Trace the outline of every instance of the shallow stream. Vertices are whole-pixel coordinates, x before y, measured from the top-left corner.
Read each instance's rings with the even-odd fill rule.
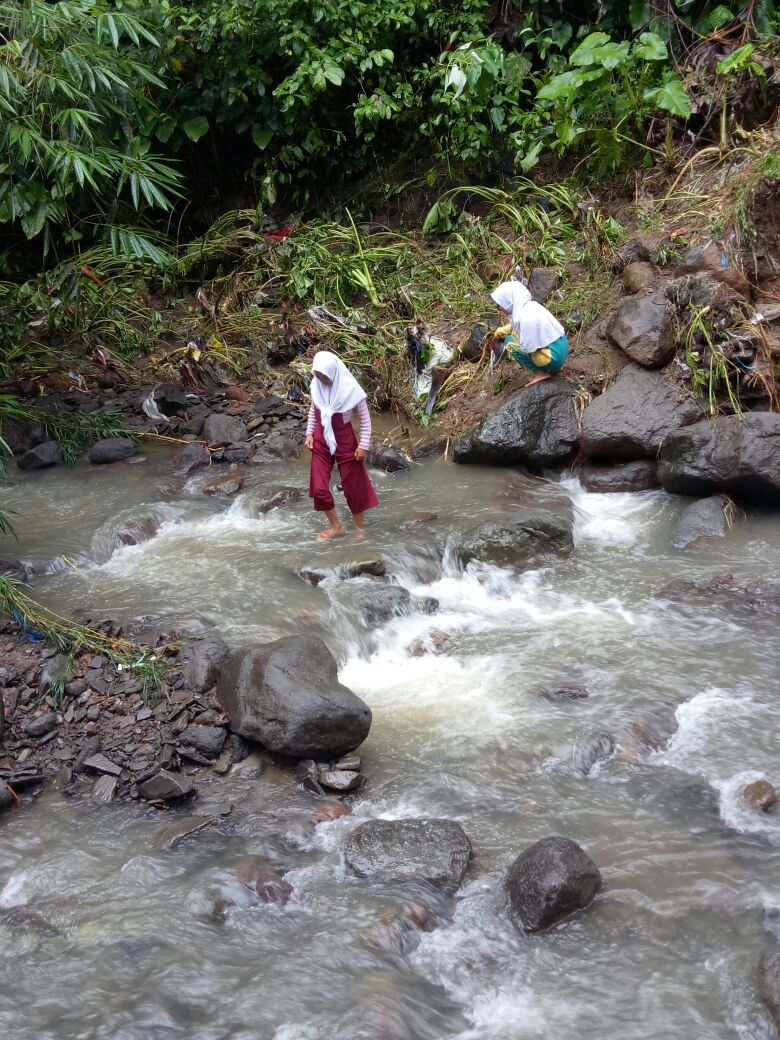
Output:
[[[660,493],[589,495],[572,479],[554,487],[513,473],[430,463],[398,476],[375,474],[381,501],[366,545],[317,543],[319,524],[305,497],[306,462],[252,468],[243,494],[229,502],[202,495],[197,477],[181,488],[171,478],[164,453],[149,453],[144,463],[20,474],[4,492],[4,507],[15,511],[21,541],[1,548],[39,563],[62,554],[83,565],[37,581],[34,594],[55,609],[117,619],[166,618],[244,645],[303,629],[323,635],[340,662],[341,679],[371,705],[375,722],[362,752],[367,780],[350,816],[313,828],[311,801],[281,768],[235,775],[214,785],[234,803],[223,823],[172,849],[161,848],[162,814],[140,804],[99,806],[47,792],[3,822],[0,845],[0,1035],[6,1040],[463,1040],[665,1040],[671,1038],[766,1040],[774,1034],[755,994],[755,965],[780,903],[780,815],[756,816],[740,806],[739,786],[760,774],[780,786],[776,729],[780,669],[774,620],[746,618],[703,600],[692,610],[655,594],[670,581],[729,572],[741,579],[780,578],[780,527],[771,515],[748,518],[719,543],[679,553],[670,546],[670,526],[683,501]],[[409,895],[347,876],[341,853],[349,832],[366,818],[420,816],[455,818],[469,834],[476,854],[467,881],[433,930],[398,948],[382,928]],[[589,910],[538,936],[521,936],[509,920],[501,879],[513,857],[539,838],[563,834],[581,843],[603,872],[605,888]],[[435,562],[453,532],[500,514],[518,500],[574,509],[576,553],[569,562],[517,576],[490,566],[460,572],[446,552],[443,570]],[[350,609],[350,581],[307,586],[295,569],[382,555],[411,592],[437,597],[441,613],[400,618],[371,635],[360,631]],[[203,915],[204,892],[231,879],[249,853],[284,875],[295,890],[289,904],[230,909],[223,924]],[[258,516],[263,487],[280,482],[302,488],[301,502]],[[408,646],[434,628],[448,632],[453,648],[444,655],[409,656]],[[589,739],[608,732],[622,750],[587,771]],[[566,682],[583,684],[590,697],[554,704],[537,691]],[[117,530],[143,517],[153,535],[140,545],[117,545]],[[420,511],[439,519],[402,529]]]

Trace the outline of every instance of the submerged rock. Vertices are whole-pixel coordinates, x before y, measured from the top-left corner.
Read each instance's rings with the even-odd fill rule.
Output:
[[[128,459],[138,453],[138,446],[131,438],[123,437],[114,437],[101,440],[91,446],[88,452],[89,461],[94,464],[108,464]]]
[[[387,623],[395,617],[411,614],[414,609],[411,596],[408,590],[400,586],[385,584],[368,584],[356,590],[353,601],[355,609],[363,623],[369,627],[376,627]]]
[[[673,431],[697,421],[701,416],[701,409],[690,400],[662,374],[630,364],[623,368],[614,383],[602,394],[587,405],[582,416],[582,449],[587,458],[614,461],[642,459],[654,459],[664,439]]]
[[[539,841],[517,857],[510,868],[506,883],[513,915],[517,924],[526,932],[537,932],[549,927],[575,911],[587,907],[601,887],[601,876],[597,866],[576,842],[562,837],[549,837]]]
[[[217,477],[204,485],[201,489],[203,493],[210,495],[221,494],[231,495],[239,493],[243,487],[245,478],[243,474],[236,463],[231,463],[226,474]]]
[[[700,422],[670,434],[662,443],[659,455],[658,474],[662,486],[670,492],[698,497],[721,492],[759,503],[780,505],[780,414],[767,412],[752,412],[740,416],[722,416]]]
[[[456,463],[476,463],[496,465],[522,465],[539,468],[564,461],[570,457],[579,439],[579,432],[574,393],[570,385],[562,379],[553,378],[525,388],[512,395],[498,408],[484,417],[480,425],[455,441],[453,458]]]
[[[780,1032],[780,947],[775,947],[764,952],[760,960],[758,970],[758,994],[769,1012],[776,1027]]]
[[[780,583],[763,580],[742,585],[730,574],[716,576],[708,580],[675,582],[664,587],[658,594],[680,605],[687,605],[699,613],[703,609],[716,609],[724,616],[780,616]]]
[[[729,511],[733,508],[727,498],[718,495],[695,502],[683,508],[673,525],[671,538],[674,548],[683,549],[705,538],[722,538],[727,534],[729,527]]]
[[[572,750],[572,767],[586,777],[598,763],[608,760],[615,753],[615,741],[609,733],[601,732],[577,739]]]
[[[740,791],[740,795],[745,803],[751,808],[757,811],[767,812],[773,808],[777,801],[777,795],[774,787],[767,779],[759,779],[744,786]]]
[[[601,465],[585,464],[580,473],[580,481],[584,490],[593,493],[618,493],[637,492],[659,488],[656,463],[650,460],[639,460],[631,462],[613,465]]]
[[[608,340],[639,364],[649,368],[659,367],[667,363],[673,355],[675,345],[673,312],[663,297],[655,295],[630,298],[623,302],[607,324],[606,333]]]
[[[471,843],[460,825],[453,821],[437,819],[407,819],[403,820],[372,820],[361,825],[352,833],[345,850],[345,858],[348,868],[356,875],[377,881],[394,882],[422,881],[437,887],[453,890],[460,886],[465,876],[472,854]]]
[[[544,509],[528,508],[506,522],[490,521],[483,524],[464,538],[457,548],[457,555],[463,565],[476,561],[522,570],[547,563],[556,558],[568,556],[573,549],[573,536],[572,523],[568,518]]]
[[[263,744],[268,750],[298,758],[327,759],[353,750],[366,739],[371,723],[371,712],[367,705],[339,681],[336,662],[323,642],[315,636],[287,636],[252,650],[234,650],[224,660],[219,670],[217,689],[219,699],[230,718],[234,732]]]
[[[300,500],[301,496],[301,492],[298,488],[290,486],[275,485],[265,489],[262,496],[257,503],[255,508],[259,514],[265,514],[275,509],[280,508]]]
[[[555,703],[559,703],[587,699],[589,695],[587,688],[580,684],[568,683],[564,683],[559,685],[538,690],[537,692],[539,696]]]

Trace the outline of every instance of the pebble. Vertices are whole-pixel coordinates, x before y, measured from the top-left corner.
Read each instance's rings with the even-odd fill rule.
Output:
[[[122,768],[102,754],[98,753],[85,760],[83,764],[85,768],[89,768],[101,773],[109,774],[113,776],[118,776],[122,773]]]
[[[765,779],[760,779],[744,786],[741,791],[741,795],[744,801],[752,808],[759,811],[766,812],[773,808],[777,801],[777,795],[774,787],[770,782]]]

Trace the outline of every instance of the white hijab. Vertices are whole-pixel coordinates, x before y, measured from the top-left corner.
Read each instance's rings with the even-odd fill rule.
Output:
[[[527,354],[545,347],[566,334],[564,328],[544,306],[533,300],[528,289],[518,281],[511,281],[500,284],[491,294],[492,300],[500,307],[511,314],[511,322],[520,342],[520,349]]]
[[[332,381],[330,386],[323,383],[315,375],[311,382],[310,391],[311,399],[320,412],[325,440],[331,453],[336,454],[336,440],[332,425],[333,415],[352,411],[367,396],[343,362],[334,354],[328,351],[321,351],[315,354],[312,367],[313,373],[319,372]]]

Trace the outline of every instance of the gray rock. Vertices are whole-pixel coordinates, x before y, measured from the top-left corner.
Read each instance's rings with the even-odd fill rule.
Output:
[[[189,796],[193,791],[193,786],[191,782],[180,774],[161,769],[157,774],[139,785],[139,795],[147,801],[174,801]]]
[[[573,535],[571,519],[544,509],[530,507],[517,513],[514,517],[505,523],[490,521],[483,524],[464,538],[457,548],[457,555],[463,565],[476,561],[522,570],[549,562],[555,558],[568,556],[573,549]]]
[[[117,779],[110,775],[105,774],[98,777],[93,786],[91,794],[91,798],[95,801],[103,803],[109,803],[114,799],[118,785]]]
[[[630,293],[636,293],[641,292],[653,286],[656,280],[656,271],[650,263],[641,261],[636,261],[627,265],[623,272],[623,282],[625,290]]]
[[[675,331],[672,311],[664,297],[656,294],[629,299],[623,302],[607,324],[606,333],[608,340],[641,365],[652,368],[666,364],[671,359],[675,345]]]
[[[579,700],[588,698],[589,694],[587,689],[584,685],[569,683],[565,683],[555,686],[541,689],[537,691],[539,696],[547,700],[557,703]]]
[[[647,460],[637,460],[637,461],[613,465],[599,465],[585,464],[580,473],[580,482],[585,490],[592,493],[616,493],[637,492],[655,489],[660,486],[657,476],[657,467],[655,461]]]
[[[295,635],[286,637],[252,650],[235,650],[228,655],[220,668],[217,689],[219,699],[230,718],[234,732],[259,742],[269,750],[299,758],[329,759],[353,750],[366,739],[371,723],[371,712],[367,705],[338,681],[336,662],[323,642],[316,637]]]
[[[660,373],[645,370],[635,365],[627,365],[619,374],[614,384],[585,408],[582,420],[582,449],[587,458],[613,461],[655,458],[663,440],[670,432],[691,424],[701,417],[701,409],[689,400]]]
[[[479,427],[458,439],[454,446],[454,461],[458,463],[478,463],[496,465],[522,465],[537,468],[564,461],[570,457],[579,440],[579,430],[573,389],[565,380],[553,378],[525,388],[512,395],[498,408],[484,417]]]
[[[573,769],[586,777],[598,763],[608,760],[615,753],[615,742],[611,735],[605,732],[601,732],[578,738],[574,743],[571,759]]]
[[[53,466],[58,464],[62,461],[58,443],[53,440],[48,440],[32,448],[16,459],[18,467],[23,470],[36,470]]]
[[[354,561],[346,564],[346,577],[353,578],[363,576],[368,576],[381,577],[385,576],[387,569],[385,561],[381,559],[372,559],[368,560]]]
[[[49,435],[42,423],[33,419],[23,419],[3,426],[3,437],[14,456],[20,456],[49,440]]]
[[[418,612],[429,615],[433,615],[439,612],[440,606],[440,602],[437,598],[428,596],[412,597],[413,608]]]
[[[179,652],[178,663],[186,683],[196,695],[203,694],[216,684],[219,668],[229,651],[229,646],[220,639],[205,639],[203,640],[194,640],[185,644]]]
[[[131,438],[121,437],[113,437],[101,440],[91,446],[88,452],[89,461],[94,464],[108,464],[127,459],[138,453],[138,446]]]
[[[274,509],[283,507],[301,499],[301,492],[298,488],[287,486],[273,486],[264,490],[262,498],[257,502],[256,509],[259,514],[266,514]]]
[[[303,789],[311,793],[319,795],[323,795],[324,791],[320,783],[320,773],[317,764],[312,759],[308,759],[299,762],[296,768],[296,779]]]
[[[410,469],[410,463],[406,456],[398,449],[392,446],[380,447],[370,449],[366,458],[366,465],[390,473],[402,472]]]
[[[39,716],[31,720],[28,724],[26,730],[27,735],[32,738],[39,738],[44,736],[56,729],[58,725],[55,713],[48,713]]]
[[[573,912],[589,905],[601,887],[601,875],[596,865],[576,842],[563,837],[548,837],[537,842],[516,858],[509,870],[506,883],[513,915],[516,922],[524,932],[537,932],[549,927]]]
[[[179,738],[180,744],[187,748],[194,750],[208,760],[212,760],[218,757],[224,746],[227,738],[227,734],[225,728],[214,726],[192,726],[184,729]]]
[[[84,768],[91,769],[97,772],[117,777],[121,774],[122,770],[120,766],[101,753],[97,753],[86,759],[83,763]]]
[[[325,569],[312,567],[301,567],[296,572],[299,577],[308,584],[315,587],[328,578],[332,576],[333,572]]]
[[[190,443],[177,450],[170,460],[170,466],[179,476],[188,477],[211,464],[211,456],[207,446],[201,443]]]
[[[239,417],[216,413],[208,416],[204,423],[202,433],[203,439],[209,444],[227,444],[247,441],[249,436],[246,425]]]
[[[659,455],[658,476],[663,487],[669,492],[700,497],[720,492],[763,504],[780,505],[780,414],[765,412],[753,412],[738,416],[723,416],[700,422],[670,434],[662,443]]]
[[[531,273],[528,279],[528,289],[533,299],[540,303],[544,304],[552,293],[558,288],[561,278],[559,271],[553,268],[534,268]]]
[[[319,782],[325,788],[336,791],[345,793],[356,789],[362,782],[363,778],[359,772],[348,770],[327,769],[319,768]]]
[[[67,656],[63,654],[57,654],[45,662],[40,671],[38,678],[38,688],[39,694],[44,695],[59,684],[64,691],[65,684],[71,675],[71,666]]]
[[[644,262],[652,260],[660,240],[660,236],[650,233],[642,233],[628,240],[619,247],[616,254],[615,268],[621,271],[630,264],[636,262]]]
[[[369,627],[375,627],[388,623],[393,617],[411,614],[414,609],[409,591],[401,586],[378,584],[368,584],[355,591],[354,598],[355,609],[362,621]]]
[[[718,495],[699,500],[683,508],[673,525],[671,538],[674,548],[683,549],[705,538],[724,538],[729,528],[727,513],[729,506],[728,499]]]
[[[403,820],[373,820],[358,826],[352,833],[345,850],[345,858],[348,868],[356,875],[380,882],[423,882],[451,891],[457,889],[464,879],[472,854],[471,843],[460,825],[453,821],[437,819],[407,819]]]
[[[762,954],[758,969],[758,994],[769,1012],[776,1027],[780,1032],[780,947],[773,947]]]

